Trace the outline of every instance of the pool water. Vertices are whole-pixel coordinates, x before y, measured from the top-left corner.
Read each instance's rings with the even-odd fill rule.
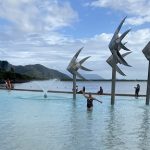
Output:
[[[136,99],[133,97],[116,97],[116,102],[114,107],[110,105],[110,96],[98,96],[96,97],[104,102],[101,104],[94,100],[94,107],[92,111],[87,110],[86,105],[86,99],[81,95],[77,95],[77,99],[73,100],[71,94],[58,94],[48,93],[48,98],[44,100],[43,93],[38,92],[4,91],[0,91],[0,150],[70,150],[129,150],[133,149],[138,150],[150,150],[150,111],[149,106],[145,106],[145,99],[143,98]]]

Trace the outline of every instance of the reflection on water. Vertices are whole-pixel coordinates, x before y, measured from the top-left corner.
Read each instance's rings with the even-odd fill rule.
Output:
[[[144,108],[143,106],[143,114],[141,120],[142,118],[142,121],[139,129],[139,133],[138,137],[140,142],[139,143],[139,149],[146,150],[148,150],[150,147],[150,142],[149,144],[150,140],[150,116],[149,107],[145,106]]]
[[[126,149],[123,134],[124,136],[123,125],[123,120],[121,112],[118,112],[117,109],[114,108],[114,106],[110,106],[108,110],[108,116],[106,120],[106,130],[105,141],[104,139],[106,149],[116,150],[117,149],[121,150]]]
[[[110,106],[110,97],[104,96],[100,97],[104,104],[100,104],[94,101],[94,106],[92,111],[87,110],[86,106],[86,102],[85,98],[81,95],[77,95],[77,100],[72,100],[72,95],[68,94],[53,94],[49,93],[48,98],[44,99],[41,93],[23,92],[11,91],[13,92],[0,91],[1,96],[0,103],[0,150],[30,150],[28,149],[37,150],[49,149],[60,150],[79,150],[83,149],[90,150],[129,150],[133,149],[138,150],[150,150],[150,112],[149,107],[145,106],[145,101],[139,98],[138,100],[128,98],[116,97],[116,102],[115,106]]]
[[[48,94],[47,98],[43,97],[42,95],[38,93],[39,94],[31,95],[22,95],[24,96],[20,95],[15,97],[16,99],[29,100],[72,100],[71,95],[70,97],[58,96],[54,96],[50,94]]]

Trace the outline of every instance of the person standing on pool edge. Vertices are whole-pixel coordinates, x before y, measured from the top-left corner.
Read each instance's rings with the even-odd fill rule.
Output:
[[[93,97],[92,98],[92,94],[90,92],[89,95],[85,95],[85,92],[83,92],[84,97],[87,99],[87,108],[89,109],[93,108],[93,100],[95,100],[101,103],[103,102],[99,100]]]

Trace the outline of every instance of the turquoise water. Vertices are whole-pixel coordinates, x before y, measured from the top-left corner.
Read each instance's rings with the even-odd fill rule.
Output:
[[[77,95],[77,99],[76,101],[72,99],[72,95],[68,94],[54,94],[48,93],[48,99],[43,99],[43,93],[33,92],[27,92],[13,91],[9,92],[0,90],[0,97],[0,150],[73,150],[129,150],[133,149],[138,150],[150,150],[150,111],[149,106],[145,106],[145,102],[144,98],[136,99],[132,97],[116,97],[116,103],[114,107],[110,106],[110,97],[105,96],[97,97],[103,101],[103,104],[94,101],[94,107],[92,111],[88,111],[86,107],[86,99],[81,95]]]

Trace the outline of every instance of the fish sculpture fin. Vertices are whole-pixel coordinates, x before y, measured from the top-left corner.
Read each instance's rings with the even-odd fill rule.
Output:
[[[121,22],[115,32],[114,35],[117,35],[119,32],[124,22],[127,17],[127,15]]]
[[[123,38],[129,33],[131,29],[129,29],[126,31],[119,37],[119,38],[121,42]]]
[[[91,57],[89,56],[87,57],[86,57],[79,61],[80,64],[82,64],[89,58]]]
[[[117,65],[116,66],[116,71],[123,76],[126,76]]]
[[[76,60],[78,56],[83,48],[83,47],[79,49],[72,59],[71,62]]]
[[[120,46],[121,48],[127,51],[132,51],[130,50],[125,46],[126,45],[121,43]]]
[[[124,57],[130,54],[132,52],[127,52],[123,54],[122,53],[122,57]]]
[[[123,65],[131,67],[123,58],[119,52],[120,51],[117,51],[117,55],[119,59],[118,58],[119,62],[119,63],[123,64]]]
[[[87,71],[94,71],[83,66],[81,66],[80,69]]]

